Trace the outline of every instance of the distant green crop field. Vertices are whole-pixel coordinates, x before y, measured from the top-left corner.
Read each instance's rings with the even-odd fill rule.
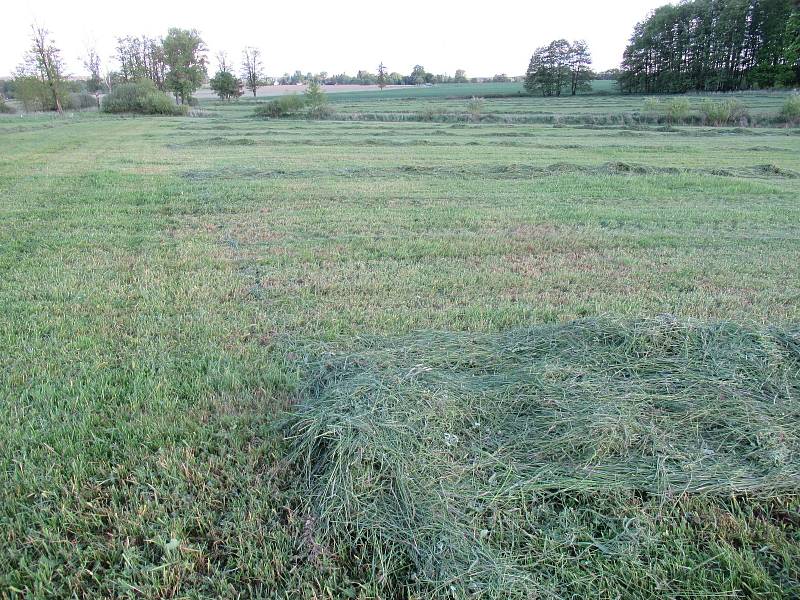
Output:
[[[331,93],[330,96],[338,101],[357,100],[397,99],[404,100],[422,98],[432,99],[439,98],[495,97],[502,96],[527,95],[522,83],[516,82],[489,82],[487,83],[439,84],[428,86],[414,86],[390,87],[383,90],[376,88],[371,90],[347,91]],[[616,81],[608,80],[596,80],[591,82],[591,91],[581,92],[580,95],[612,94],[617,93]],[[242,100],[253,100],[249,96]],[[335,92],[335,88],[327,88]],[[268,98],[268,93],[263,95]]]
[[[94,115],[0,117],[0,597],[379,598],[572,596],[633,597],[738,596],[789,598],[800,594],[800,382],[800,269],[800,136],[797,128],[601,126],[510,123],[265,120],[253,117],[253,102],[200,104],[202,119]],[[461,114],[472,88],[440,86],[400,92],[331,95],[333,110],[351,113],[420,111],[431,105]],[[574,98],[503,97],[486,99],[485,114],[600,114],[640,109],[642,97],[586,95]],[[751,111],[778,111],[785,94],[741,94]]]
[[[512,95],[525,92],[522,83],[465,83],[463,84],[438,84],[430,86],[406,86],[402,88],[388,88],[383,90],[359,91],[337,93],[336,96],[341,100],[358,99],[371,100],[384,98],[397,99],[434,98]]]
[[[328,98],[334,119],[375,120],[469,120],[468,105],[472,97],[484,98],[481,114],[484,120],[533,123],[564,119],[578,119],[591,122],[592,118],[601,124],[646,112],[647,97],[638,95],[622,95],[615,92],[615,81],[594,81],[592,93],[555,97],[544,97],[527,94],[521,84],[452,84],[394,89],[329,93]],[[691,114],[697,114],[705,99],[717,102],[735,99],[755,118],[776,116],[789,95],[789,91],[762,91],[727,94],[700,94],[684,96],[658,96],[661,105],[666,106],[673,98],[688,98]],[[235,103],[223,103],[205,99],[201,105],[210,110],[234,116],[250,115],[256,105],[271,100],[269,96],[245,97]]]

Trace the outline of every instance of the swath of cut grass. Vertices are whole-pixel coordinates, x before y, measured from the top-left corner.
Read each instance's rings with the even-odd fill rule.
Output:
[[[361,339],[359,353],[318,348],[308,367],[315,375],[287,429],[315,525],[315,541],[356,578],[386,593],[426,597],[664,597],[727,594],[746,589],[758,596],[787,597],[800,593],[800,556],[796,539],[800,517],[800,330],[753,330],[730,324],[699,324],[666,317],[636,322],[592,320],[491,334],[420,333],[397,339]]]

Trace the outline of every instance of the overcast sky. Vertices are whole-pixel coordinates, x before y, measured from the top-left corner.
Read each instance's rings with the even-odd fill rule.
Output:
[[[30,24],[35,21],[47,27],[61,49],[70,74],[83,75],[82,57],[88,44],[94,44],[105,61],[104,70],[110,63],[116,37],[130,34],[160,36],[171,26],[199,29],[208,46],[213,71],[215,52],[225,50],[238,66],[242,46],[251,45],[262,48],[266,73],[274,76],[299,69],[305,72],[354,73],[360,69],[374,71],[381,60],[392,71],[408,73],[414,64],[421,64],[430,72],[451,74],[460,67],[470,76],[489,76],[496,73],[523,74],[534,48],[559,38],[588,40],[597,71],[617,66],[634,25],[666,0],[562,0],[552,1],[498,0],[479,2],[440,0],[410,0],[379,2],[362,0],[271,2],[267,0],[210,2],[206,0],[189,3],[161,0],[140,0],[128,3],[94,0],[72,2],[45,0],[8,0],[0,11],[0,75],[12,74],[29,44]]]

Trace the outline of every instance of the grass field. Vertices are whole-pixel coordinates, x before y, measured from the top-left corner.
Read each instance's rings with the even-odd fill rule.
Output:
[[[615,94],[615,81],[592,81],[592,89],[589,93],[553,98],[527,95],[520,83],[455,84],[353,92],[340,92],[328,94],[334,119],[375,120],[394,120],[461,121],[468,120],[468,102],[473,97],[486,99],[482,107],[481,119],[492,122],[543,124],[560,121],[603,124],[641,113],[645,110],[645,96]],[[696,111],[705,97],[715,100],[735,98],[744,104],[752,117],[759,118],[778,113],[787,96],[786,92],[760,91],[721,95],[717,94],[689,96],[692,109]],[[254,106],[270,98],[260,96],[256,98],[244,97],[234,105],[210,102],[205,104],[228,114],[244,115],[252,112]],[[675,96],[659,96],[666,105]]]
[[[426,597],[798,597],[800,584],[800,138],[797,128],[598,127],[539,124],[262,120],[251,117],[253,104],[201,105],[208,118],[145,118],[95,114],[0,118],[0,596],[9,598]],[[487,113],[623,112],[643,99],[587,96],[573,99],[488,98]],[[461,107],[464,98],[342,95],[330,99],[343,112],[414,112],[430,102]],[[753,110],[775,110],[781,95],[742,95]]]

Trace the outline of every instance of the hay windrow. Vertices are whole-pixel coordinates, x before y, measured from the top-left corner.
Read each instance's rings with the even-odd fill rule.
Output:
[[[559,162],[544,166],[518,163],[474,165],[468,166],[434,165],[404,165],[388,167],[339,167],[327,170],[317,169],[292,170],[283,168],[269,169],[241,166],[212,169],[193,169],[182,173],[183,178],[191,181],[251,179],[256,180],[279,179],[306,179],[314,177],[329,177],[353,179],[402,178],[407,179],[453,177],[478,180],[520,180],[571,175],[594,176],[673,176],[677,175],[752,178],[770,178],[793,179],[800,176],[794,171],[771,164],[742,167],[689,168],[659,167],[618,161],[595,165],[585,165],[567,162]],[[237,145],[235,139],[230,145]]]
[[[591,320],[494,334],[421,333],[397,339],[360,340],[361,351],[354,354],[327,348],[308,363],[314,377],[287,428],[320,543],[346,559],[353,576],[374,577],[399,594],[451,597],[541,597],[585,594],[674,597],[699,591],[725,593],[742,584],[763,591],[800,591],[797,528],[800,517],[800,329],[753,330],[730,324],[699,324],[666,317],[638,322]]]

